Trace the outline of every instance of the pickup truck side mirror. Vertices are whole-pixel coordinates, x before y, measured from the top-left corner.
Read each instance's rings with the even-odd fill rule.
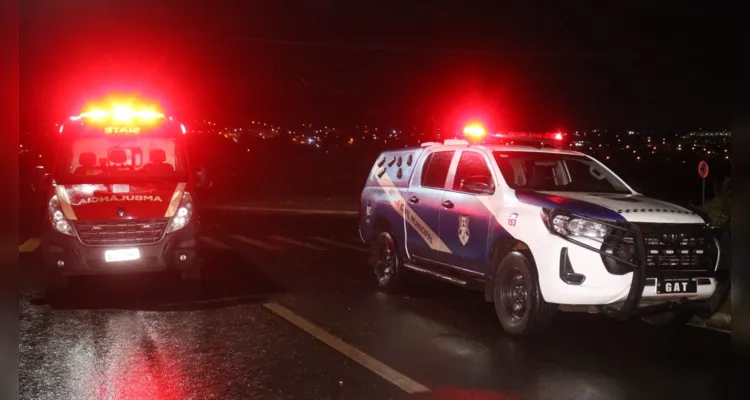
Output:
[[[461,190],[471,193],[481,195],[492,195],[495,191],[495,186],[493,182],[491,177],[482,175],[477,175],[475,176],[470,176],[462,179],[461,184]]]
[[[34,192],[42,191],[49,181],[50,175],[46,170],[44,166],[40,165],[34,168],[32,175],[31,189]]]

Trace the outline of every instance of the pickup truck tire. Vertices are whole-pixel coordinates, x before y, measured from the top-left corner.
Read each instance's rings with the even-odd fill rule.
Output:
[[[506,255],[498,265],[494,281],[493,296],[494,304],[497,316],[504,330],[510,334],[520,336],[537,334],[546,330],[551,324],[558,306],[546,302],[543,298],[538,282],[538,276],[532,260],[520,251],[512,251]]]
[[[384,291],[393,293],[401,288],[402,268],[402,261],[398,254],[398,248],[394,237],[388,230],[380,230],[377,233],[371,249],[371,261],[379,289]]]
[[[685,325],[692,320],[695,313],[691,311],[682,310],[678,311],[672,311],[651,315],[641,317],[642,321],[650,325],[669,328],[676,328]]]

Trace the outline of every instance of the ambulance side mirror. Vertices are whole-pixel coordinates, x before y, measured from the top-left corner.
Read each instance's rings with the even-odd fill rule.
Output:
[[[210,188],[213,184],[213,180],[209,178],[205,168],[201,165],[198,165],[195,173],[196,183],[196,187],[203,189]]]
[[[44,166],[40,165],[34,168],[32,175],[32,180],[31,187],[32,191],[37,192],[42,191],[49,181],[50,175],[46,170]]]

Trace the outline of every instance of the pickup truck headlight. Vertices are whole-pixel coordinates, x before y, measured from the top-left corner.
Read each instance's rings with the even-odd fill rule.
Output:
[[[48,217],[53,229],[63,234],[71,236],[75,235],[71,224],[65,216],[61,209],[57,195],[53,195],[48,204]]]
[[[552,221],[552,228],[559,234],[569,236],[578,236],[602,239],[608,234],[609,229],[606,225],[585,219],[578,218],[574,218],[564,215],[556,215]]]
[[[193,212],[193,204],[191,195],[187,192],[185,192],[177,209],[177,210],[173,216],[167,229],[167,233],[173,232],[183,228],[190,222]]]

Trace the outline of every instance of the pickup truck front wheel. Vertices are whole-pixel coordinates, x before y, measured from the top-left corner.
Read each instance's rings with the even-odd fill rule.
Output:
[[[521,252],[514,251],[507,254],[497,267],[494,283],[493,297],[496,313],[504,330],[513,335],[533,335],[543,331],[550,326],[556,311],[556,305],[548,303],[543,299],[538,283],[537,273],[532,261]]]
[[[401,267],[401,262],[395,240],[392,234],[386,231],[380,231],[377,235],[372,248],[371,261],[379,288],[387,292],[394,292],[399,286]]]

